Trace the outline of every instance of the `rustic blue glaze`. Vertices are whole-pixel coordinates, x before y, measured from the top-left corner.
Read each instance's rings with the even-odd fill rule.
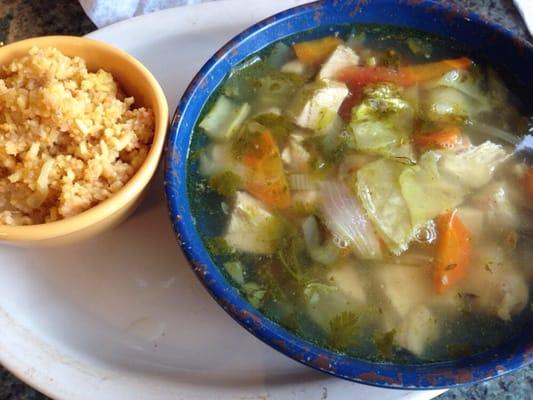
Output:
[[[224,79],[231,68],[250,55],[278,40],[312,29],[312,33],[302,35],[310,37],[324,34],[335,25],[351,23],[374,23],[409,27],[452,38],[469,49],[474,57],[498,66],[516,81],[527,94],[533,93],[531,74],[533,70],[533,47],[507,30],[461,9],[447,7],[432,1],[416,0],[407,1],[371,0],[353,1],[327,1],[313,3],[288,10],[260,22],[235,37],[217,52],[202,68],[186,90],[174,115],[167,144],[165,182],[170,215],[177,237],[196,274],[219,304],[238,322],[261,340],[283,353],[309,366],[342,378],[371,385],[405,389],[431,389],[448,387],[488,379],[516,369],[533,361],[532,329],[527,329],[522,336],[496,349],[457,361],[412,365],[370,362],[335,353],[303,340],[268,319],[248,304],[232,286],[210,257],[200,237],[191,211],[187,189],[187,157],[193,129],[202,110],[210,95]]]

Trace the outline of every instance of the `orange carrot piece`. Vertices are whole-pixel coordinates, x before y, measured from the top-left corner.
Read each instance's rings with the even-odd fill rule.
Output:
[[[249,151],[243,154],[242,160],[244,164],[250,168],[250,174],[246,182],[246,188],[248,192],[270,206],[277,208],[285,208],[289,206],[291,201],[288,183],[283,168],[283,164],[280,155],[279,149],[270,132],[266,130],[257,136],[256,142],[252,144]]]
[[[327,59],[328,57],[342,41],[340,38],[333,36],[326,37],[310,41],[296,43],[292,46],[298,59],[298,60],[304,64],[315,65],[319,65]]]
[[[472,65],[473,61],[465,57],[454,59],[448,59],[432,63],[400,67],[399,72],[404,75],[405,78],[409,85],[438,78],[447,72],[453,69],[459,69],[466,70]]]
[[[459,128],[455,126],[450,126],[437,131],[420,134],[416,134],[414,137],[414,142],[416,147],[420,150],[430,148],[451,149],[461,142],[461,132]]]
[[[397,69],[386,67],[363,67],[357,66],[347,67],[338,74],[337,79],[347,84],[352,91],[368,84],[383,82],[393,83],[402,86],[410,86],[417,83],[437,78],[452,69],[467,69],[473,64],[470,59],[463,57],[464,58],[442,60],[438,62],[401,67]]]
[[[442,293],[455,284],[464,277],[470,261],[471,251],[471,237],[469,232],[457,215],[456,211],[440,214],[437,220],[437,231],[436,256],[434,264],[434,287],[437,293]]]

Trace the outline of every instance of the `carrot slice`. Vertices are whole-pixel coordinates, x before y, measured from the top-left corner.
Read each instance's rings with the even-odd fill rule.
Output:
[[[290,192],[284,171],[279,149],[270,132],[266,129],[256,137],[242,157],[242,162],[250,168],[250,173],[246,182],[246,188],[249,193],[261,200],[268,205],[277,208],[287,208],[290,204]]]
[[[470,261],[471,251],[471,237],[469,232],[457,215],[456,211],[440,214],[437,220],[437,231],[438,235],[436,247],[436,256],[434,264],[434,287],[437,293],[442,293],[455,284],[464,277]]]
[[[465,57],[454,59],[448,59],[432,63],[401,67],[400,71],[404,76],[406,80],[410,84],[436,79],[452,69],[457,69],[466,70],[472,65],[473,61]]]
[[[305,64],[314,65],[318,65],[325,61],[328,57],[342,41],[340,38],[333,36],[326,37],[310,41],[296,43],[292,46],[299,61]]]
[[[437,62],[410,66],[404,66],[397,69],[386,67],[365,67],[353,66],[345,68],[338,74],[337,79],[347,84],[351,90],[373,83],[386,82],[393,83],[402,86],[410,86],[417,83],[437,78],[449,71],[453,69],[468,69],[472,64],[472,60],[464,57],[463,58],[442,60]]]
[[[419,150],[429,148],[434,148],[449,149],[453,148],[460,143],[461,137],[461,132],[459,128],[455,126],[450,126],[437,131],[420,134],[416,134],[414,137],[414,141],[415,145]]]

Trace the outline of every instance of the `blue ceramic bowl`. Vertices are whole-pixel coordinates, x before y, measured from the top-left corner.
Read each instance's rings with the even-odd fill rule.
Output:
[[[208,215],[193,215],[187,185],[189,172],[194,175],[197,171],[188,171],[188,157],[193,129],[205,104],[234,65],[274,42],[299,33],[303,39],[324,35],[333,27],[343,24],[373,23],[413,28],[454,39],[470,51],[472,57],[497,66],[514,79],[530,96],[533,92],[533,47],[510,32],[478,16],[459,9],[449,8],[433,1],[413,0],[408,1],[360,0],[356,1],[327,1],[308,4],[285,11],[260,22],[235,37],[219,50],[202,68],[186,90],[176,111],[170,130],[166,159],[166,191],[171,218],[178,240],[198,277],[218,303],[240,324],[264,342],[290,357],[306,365],[342,378],[371,385],[407,389],[427,389],[442,388],[487,379],[516,369],[533,361],[532,329],[525,330],[522,336],[491,351],[455,361],[412,365],[371,362],[335,353],[304,340],[268,319],[250,305],[233,287],[207,252],[199,233],[208,225]]]

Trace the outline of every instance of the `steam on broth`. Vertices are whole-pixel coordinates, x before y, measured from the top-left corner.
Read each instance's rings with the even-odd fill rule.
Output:
[[[530,119],[497,73],[489,67],[477,64],[443,40],[416,32],[367,26],[345,35],[336,34],[309,41],[279,42],[236,67],[207,105],[195,129],[189,165],[189,188],[191,202],[209,251],[249,303],[286,328],[307,339],[343,353],[363,358],[401,362],[454,359],[495,346],[530,324],[532,315],[529,292],[533,276],[531,265],[533,222],[533,169],[526,160],[511,156],[518,137],[527,132]]]

